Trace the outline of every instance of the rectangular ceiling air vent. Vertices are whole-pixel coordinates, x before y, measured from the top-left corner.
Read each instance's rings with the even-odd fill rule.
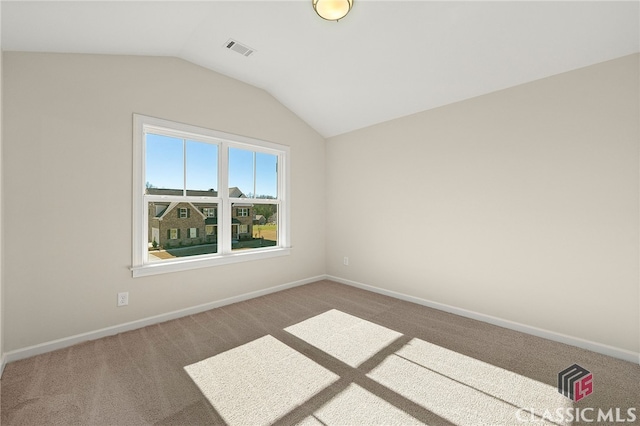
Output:
[[[255,52],[255,50],[232,39],[230,39],[226,42],[225,47],[246,57],[248,57]]]

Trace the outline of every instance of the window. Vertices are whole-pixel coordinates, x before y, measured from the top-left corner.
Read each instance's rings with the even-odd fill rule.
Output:
[[[277,144],[135,114],[134,119],[134,223],[132,272],[134,277],[252,260],[290,254],[288,192],[289,148]],[[252,220],[256,214],[262,215],[260,222]]]

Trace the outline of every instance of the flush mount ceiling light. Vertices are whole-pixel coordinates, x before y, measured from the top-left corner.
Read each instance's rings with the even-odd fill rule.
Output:
[[[349,13],[353,5],[353,0],[312,0],[313,8],[320,17],[326,20],[337,21],[341,19]]]

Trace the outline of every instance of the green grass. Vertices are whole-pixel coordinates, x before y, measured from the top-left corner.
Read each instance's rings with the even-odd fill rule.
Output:
[[[232,250],[238,250],[273,246],[277,245],[277,224],[267,224],[263,225],[253,225],[253,236],[257,239],[246,241],[240,241],[233,243]],[[213,253],[217,252],[217,244],[203,244],[186,247],[174,247],[164,250],[152,251],[153,255],[162,259],[169,259],[177,257],[182,257]]]

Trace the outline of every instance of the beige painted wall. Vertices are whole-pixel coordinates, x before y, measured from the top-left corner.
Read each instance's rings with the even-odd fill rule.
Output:
[[[388,122],[327,140],[327,274],[520,323],[630,351],[640,352],[639,329],[639,55],[633,55]],[[349,256],[350,266],[343,266],[343,256]]]
[[[4,91],[3,187],[4,231],[4,300],[12,301],[4,308],[4,351],[9,351],[327,273],[331,275],[636,352],[640,351],[638,269],[638,142],[640,135],[638,116],[638,54],[393,121],[328,140],[326,151],[323,139],[265,92],[175,58],[5,53],[3,65]],[[135,279],[131,278],[131,115],[135,112],[291,145],[293,163],[292,220],[293,254],[283,258]],[[115,307],[116,292],[130,291],[130,306]],[[350,267],[342,265],[343,256],[350,256]]]
[[[266,92],[186,62],[169,58],[4,52],[4,153],[5,287],[6,309],[5,352],[49,341],[153,316],[324,274],[324,216],[321,207],[324,198],[325,142],[319,135]],[[290,146],[292,162],[292,255],[284,257],[135,279],[131,278],[132,176],[132,116],[134,112],[270,141]],[[116,308],[116,293],[130,291],[128,307]]]

